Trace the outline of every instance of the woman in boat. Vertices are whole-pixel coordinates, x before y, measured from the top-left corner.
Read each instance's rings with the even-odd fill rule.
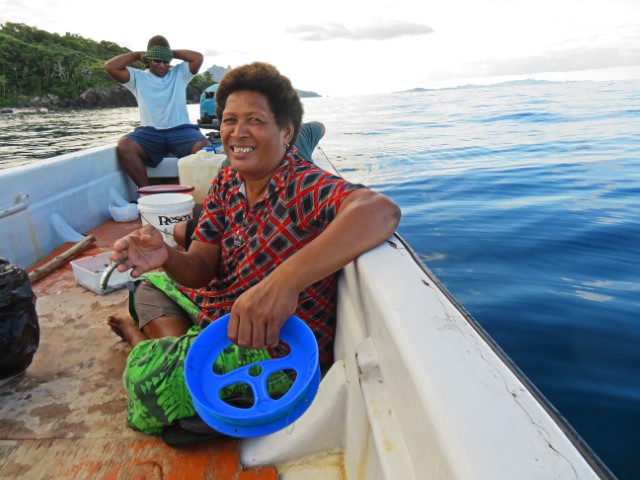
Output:
[[[321,365],[326,368],[332,361],[338,271],[360,254],[384,242],[394,231],[400,220],[400,209],[387,197],[331,174],[300,158],[294,145],[302,121],[303,107],[289,80],[271,65],[257,62],[233,69],[224,76],[217,93],[217,114],[221,127],[221,139],[232,166],[221,170],[212,185],[188,252],[165,245],[161,234],[149,225],[115,242],[112,261],[123,261],[118,270],[132,269],[132,278],[144,276],[133,296],[132,319],[114,315],[107,320],[112,329],[133,346],[127,361],[123,379],[129,402],[127,417],[130,427],[150,433],[157,433],[181,419],[196,415],[184,381],[183,362],[189,347],[202,328],[229,312],[228,338],[237,346],[252,349],[258,359],[277,344],[280,329],[286,319],[294,313],[310,326],[318,342]],[[145,273],[160,266],[167,275]]]

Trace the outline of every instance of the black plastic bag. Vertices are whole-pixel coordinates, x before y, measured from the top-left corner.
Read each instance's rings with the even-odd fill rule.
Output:
[[[0,380],[18,374],[28,368],[38,347],[40,330],[35,306],[36,297],[32,289],[28,275],[24,268],[0,257]]]

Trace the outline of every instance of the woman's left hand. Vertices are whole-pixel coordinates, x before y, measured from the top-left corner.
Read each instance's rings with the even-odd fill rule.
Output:
[[[259,349],[274,347],[278,344],[280,330],[285,321],[295,312],[298,300],[299,292],[286,285],[279,285],[274,274],[273,278],[268,277],[239,296],[232,308],[228,328],[228,336],[230,340],[241,347]]]

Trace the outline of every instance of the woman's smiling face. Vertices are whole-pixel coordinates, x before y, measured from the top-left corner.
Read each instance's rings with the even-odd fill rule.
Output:
[[[246,177],[252,177],[259,178],[272,173],[280,163],[293,134],[293,125],[288,125],[284,128],[279,128],[266,96],[258,92],[249,90],[239,90],[230,94],[227,98],[220,128],[221,137],[225,152],[234,168]]]

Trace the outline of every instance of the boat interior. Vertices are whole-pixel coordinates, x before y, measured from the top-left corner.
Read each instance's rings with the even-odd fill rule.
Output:
[[[105,320],[112,313],[127,314],[127,288],[99,294],[78,284],[68,260],[33,282],[41,339],[32,363],[24,372],[0,382],[0,478],[47,479],[213,478],[218,479],[420,479],[607,478],[607,472],[561,419],[400,238],[395,234],[384,244],[363,255],[344,268],[340,278],[335,363],[324,376],[316,398],[304,415],[285,429],[262,437],[239,439],[222,436],[192,447],[170,448],[159,437],[132,431],[125,422],[126,398],[121,381],[129,346],[111,331]],[[118,223],[109,217],[108,203],[136,198],[133,186],[118,168],[114,146],[80,152],[43,162],[37,176],[31,166],[0,174],[0,225],[7,234],[1,255],[37,273],[86,238],[95,238],[72,258],[79,259],[111,251],[113,241],[140,226],[140,219]],[[164,173],[153,172],[158,182],[176,182],[175,162],[166,161]],[[328,169],[332,168],[320,148],[316,163]]]

